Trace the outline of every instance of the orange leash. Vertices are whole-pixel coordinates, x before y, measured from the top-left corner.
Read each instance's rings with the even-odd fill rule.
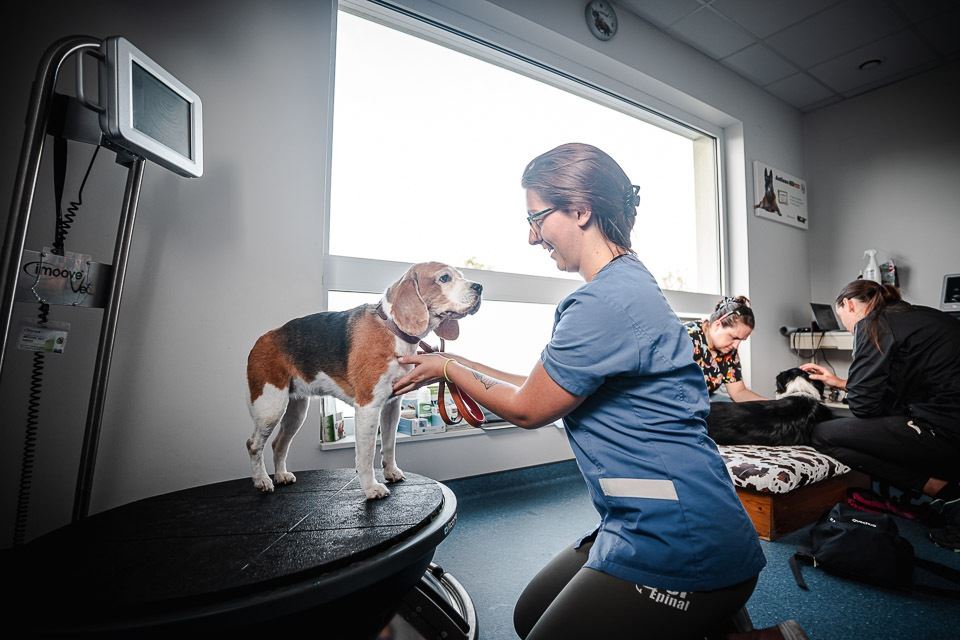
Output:
[[[474,427],[480,427],[485,421],[483,412],[476,401],[463,391],[454,383],[443,380],[439,381],[438,399],[438,407],[441,418],[448,425],[458,424],[461,418]],[[450,394],[458,410],[460,418],[453,420],[447,414],[444,398],[447,384],[449,386]],[[422,341],[418,342],[420,347],[425,353],[443,353],[445,349],[445,341],[441,337],[439,350]]]

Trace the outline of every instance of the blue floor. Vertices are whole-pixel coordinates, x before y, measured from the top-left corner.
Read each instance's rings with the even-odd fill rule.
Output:
[[[459,512],[457,526],[437,550],[434,561],[450,572],[465,586],[475,603],[482,640],[511,640],[517,638],[512,625],[513,606],[525,585],[554,554],[595,525],[597,518],[576,465],[571,461],[527,469],[445,482],[458,496]],[[787,561],[804,538],[805,528],[775,542],[761,542],[768,564],[747,607],[755,626],[761,628],[789,618],[797,619],[812,640],[857,638],[945,640],[960,638],[960,601],[897,593],[837,578],[807,566],[803,573],[811,591],[802,591],[796,586]],[[911,541],[918,556],[960,569],[960,554],[941,549],[927,540],[924,526],[898,518],[901,533]]]

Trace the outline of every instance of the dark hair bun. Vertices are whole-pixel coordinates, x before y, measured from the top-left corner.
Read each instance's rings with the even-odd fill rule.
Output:
[[[902,296],[897,288],[890,284],[882,284],[880,287],[880,294],[882,295],[885,305],[894,304],[902,300]]]

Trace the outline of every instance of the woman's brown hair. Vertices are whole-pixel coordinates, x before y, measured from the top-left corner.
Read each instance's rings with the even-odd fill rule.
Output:
[[[569,143],[557,147],[540,155],[529,163],[525,169],[521,181],[521,186],[526,189],[532,189],[547,203],[562,210],[589,209],[601,233],[607,240],[632,253],[630,235],[635,222],[639,188],[633,185],[621,167],[608,154],[591,145],[579,143]]]
[[[709,323],[719,320],[724,327],[731,327],[738,323],[743,323],[751,329],[755,328],[755,317],[748,298],[744,296],[739,296],[735,297],[725,297],[717,303],[714,311],[708,318]]]
[[[866,306],[866,312],[864,318],[868,321],[867,328],[867,334],[878,350],[882,351],[879,342],[879,312],[888,306],[902,301],[901,293],[891,284],[879,284],[871,280],[859,279],[851,282],[843,288],[836,298],[835,307],[841,307],[845,299],[857,300]]]

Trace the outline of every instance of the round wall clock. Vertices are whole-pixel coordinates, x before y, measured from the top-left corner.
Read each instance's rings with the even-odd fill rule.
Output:
[[[612,6],[607,1],[601,0],[592,0],[586,5],[585,12],[585,16],[588,28],[595,37],[604,41],[610,40],[616,34],[618,26],[618,20],[615,12]]]

